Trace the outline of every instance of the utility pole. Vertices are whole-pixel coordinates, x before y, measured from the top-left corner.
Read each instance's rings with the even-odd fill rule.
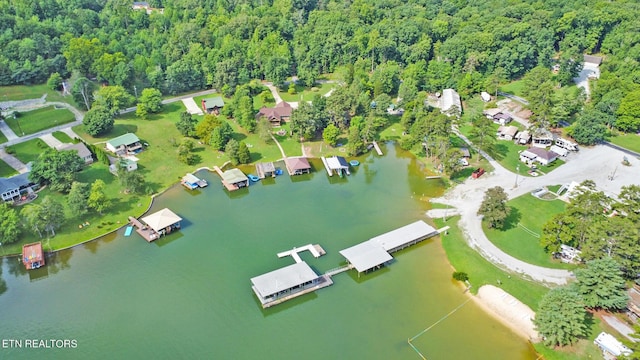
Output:
[[[520,165],[518,164],[517,163],[516,170],[517,171],[516,175],[514,188],[517,188],[518,186],[518,180]]]

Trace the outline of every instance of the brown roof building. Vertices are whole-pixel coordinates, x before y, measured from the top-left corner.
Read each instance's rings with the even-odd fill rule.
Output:
[[[290,104],[284,101],[279,103],[273,108],[262,107],[256,116],[256,119],[263,117],[267,118],[272,125],[273,126],[280,126],[284,122],[290,118],[292,113],[292,108]]]
[[[307,158],[305,157],[290,157],[285,159],[286,166],[288,171],[290,175],[299,175],[301,174],[310,173],[311,167]]]

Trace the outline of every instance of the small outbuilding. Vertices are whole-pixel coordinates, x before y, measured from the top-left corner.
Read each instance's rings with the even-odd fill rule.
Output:
[[[224,106],[224,101],[222,97],[218,96],[216,97],[202,99],[201,103],[203,111],[206,113],[211,114],[219,115],[220,111]]]
[[[482,99],[484,102],[488,102],[491,101],[491,96],[488,92],[482,91],[480,95]]]
[[[41,242],[32,243],[23,245],[22,252],[22,261],[25,266],[27,270],[36,269],[41,267],[45,265],[45,259],[43,250]]]
[[[91,164],[93,161],[93,157],[91,152],[84,143],[80,142],[79,143],[73,144],[68,144],[59,148],[60,151],[77,151],[78,156],[84,160],[85,164]]]
[[[106,145],[106,149],[111,152],[118,155],[126,155],[138,153],[144,149],[139,139],[134,133],[128,133],[107,141]]]
[[[345,174],[350,176],[349,168],[349,164],[344,157],[340,156],[334,156],[326,158],[327,165],[330,170],[334,172],[341,177]]]
[[[514,126],[501,126],[498,128],[497,135],[498,139],[503,140],[513,140],[518,132],[518,128]]]
[[[118,171],[118,166],[125,169],[128,172],[134,171],[138,168],[137,164],[137,160],[130,158],[120,158],[120,159],[116,161],[116,163],[109,165],[109,169],[112,174],[117,175]]]
[[[289,175],[296,175],[307,174],[311,172],[311,167],[307,158],[305,157],[289,157],[285,159],[285,162]]]
[[[453,89],[444,89],[440,98],[440,108],[442,113],[450,117],[453,116],[460,117],[462,110],[462,106],[461,99],[458,93]]]
[[[206,180],[202,179],[201,179],[190,173],[188,173],[182,178],[181,183],[182,185],[191,190],[198,188],[203,188],[209,185]]]

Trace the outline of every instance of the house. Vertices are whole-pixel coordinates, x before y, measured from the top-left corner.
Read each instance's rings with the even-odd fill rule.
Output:
[[[202,100],[201,103],[203,111],[208,114],[212,114],[219,115],[220,111],[224,106],[224,102],[222,97],[218,96],[217,97],[207,98]]]
[[[479,94],[484,102],[488,102],[491,101],[491,97],[489,93],[484,91]]]
[[[27,194],[33,193],[33,189],[37,188],[37,184],[35,184],[29,180],[29,172],[25,172],[27,173],[20,174],[7,178],[0,178],[0,198],[4,201],[20,201],[21,197]]]
[[[115,163],[110,165],[109,169],[112,174],[117,175],[118,171],[118,167],[117,169],[118,164],[128,172],[132,171],[137,170],[137,161],[133,159],[129,158],[121,158]]]
[[[518,132],[518,128],[514,126],[501,126],[498,128],[497,135],[498,139],[503,140],[513,140]]]
[[[459,94],[455,90],[451,89],[444,89],[440,98],[440,109],[442,113],[450,117],[453,116],[460,117],[462,111],[462,107],[461,100]]]
[[[529,132],[525,130],[526,131],[518,132],[516,135],[515,140],[516,140],[518,144],[524,145],[530,142],[531,140],[531,136]]]
[[[285,159],[285,162],[289,175],[299,175],[311,172],[311,167],[307,158],[305,157],[290,157]]]
[[[272,126],[281,126],[285,122],[290,119],[292,112],[292,108],[290,104],[284,101],[275,105],[275,107],[273,108],[262,107],[256,115],[256,119],[258,120],[262,117],[266,118],[270,122]]]
[[[222,172],[221,176],[223,185],[228,188],[226,189],[232,190],[236,190],[240,188],[249,187],[249,180],[247,176],[240,170],[236,168]]]
[[[61,151],[77,151],[78,156],[84,160],[85,164],[91,164],[93,161],[93,156],[91,152],[84,143],[80,142],[79,143],[73,144],[68,144],[58,149]]]
[[[554,136],[549,130],[542,128],[538,128],[533,132],[532,137],[532,145],[536,147],[545,148],[553,144],[554,140]]]
[[[27,270],[37,269],[45,265],[45,259],[43,250],[41,242],[32,243],[23,245],[22,254],[22,261],[25,266]]]
[[[497,108],[493,108],[491,109],[487,109],[483,111],[483,113],[486,117],[494,122],[499,124],[501,125],[505,125],[509,123],[513,120],[511,116],[507,113],[503,112],[501,109]]]
[[[132,9],[135,10],[145,10],[145,12],[149,15],[154,11],[161,13],[159,14],[163,14],[164,10],[164,8],[154,8],[150,6],[148,2],[133,2]]]
[[[533,165],[533,162],[537,162],[543,165],[548,165],[557,159],[558,155],[554,152],[548,151],[542,148],[530,147],[529,149],[525,150],[520,153],[520,161],[521,161],[529,165]]]
[[[598,346],[602,351],[605,359],[610,359],[613,357],[614,359],[619,356],[627,356],[632,355],[633,351],[623,344],[610,334],[603,332],[601,332],[594,341],[594,344]]]
[[[138,153],[144,149],[139,139],[134,133],[127,133],[116,138],[107,141],[106,145],[106,149],[118,155],[126,155]]]

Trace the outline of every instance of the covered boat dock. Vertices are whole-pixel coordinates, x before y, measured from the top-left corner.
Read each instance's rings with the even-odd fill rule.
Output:
[[[281,303],[288,300],[333,284],[332,280],[327,276],[320,276],[314,272],[306,262],[299,262],[250,279],[253,287],[252,288],[257,297],[261,303],[263,308],[267,308]]]
[[[45,265],[45,259],[43,250],[41,242],[32,243],[23,245],[22,252],[22,261],[25,266],[27,270],[37,269]]]
[[[267,177],[274,177],[276,176],[275,171],[276,171],[275,166],[273,162],[266,162],[264,163],[258,163],[255,165],[258,176],[260,179],[264,179]]]
[[[164,208],[164,209],[140,219],[141,221],[129,216],[130,223],[135,226],[137,231],[147,242],[151,242],[157,239],[161,236],[168,234],[175,230],[180,229],[182,218],[177,215],[168,208]]]
[[[349,164],[344,157],[340,156],[333,156],[328,158],[320,157],[326,169],[329,176],[332,176],[334,172],[341,177],[345,174],[350,176],[349,168]]]
[[[214,168],[221,178],[222,184],[230,191],[234,191],[249,186],[249,180],[247,176],[240,170],[236,168],[228,170],[223,172],[216,166]]]
[[[191,190],[193,190],[197,188],[203,188],[209,185],[206,180],[202,179],[201,179],[190,173],[188,173],[182,178],[181,183],[182,185]]]

